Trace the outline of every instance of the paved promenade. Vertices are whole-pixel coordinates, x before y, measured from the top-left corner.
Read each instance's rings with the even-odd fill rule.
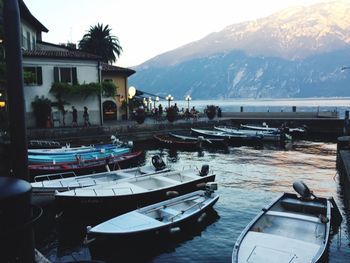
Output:
[[[60,127],[48,129],[28,129],[28,139],[56,140],[65,142],[74,141],[79,142],[108,140],[111,135],[116,135],[119,139],[138,141],[152,139],[154,134],[165,134],[171,131],[189,130],[191,127],[196,128],[211,129],[215,126],[222,125],[239,127],[240,124],[261,124],[264,122],[273,127],[280,127],[282,123],[286,123],[292,127],[307,126],[310,136],[315,137],[322,137],[335,139],[343,133],[344,120],[332,116],[332,112],[319,114],[319,113],[292,112],[270,113],[244,113],[239,113],[223,114],[223,117],[210,120],[205,116],[202,116],[197,119],[191,119],[187,120],[183,119],[177,120],[172,123],[165,119],[161,121],[157,121],[152,118],[147,118],[143,124],[138,124],[135,120],[121,121],[106,121],[103,126],[81,127]]]

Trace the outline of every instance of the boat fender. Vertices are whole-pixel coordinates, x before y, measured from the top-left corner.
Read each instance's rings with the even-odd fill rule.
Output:
[[[204,181],[203,183],[199,183],[195,186],[199,189],[203,189],[203,191],[206,187],[206,183]]]
[[[198,223],[202,223],[205,219],[207,215],[205,212],[203,213],[198,217],[197,221]]]
[[[319,218],[322,224],[323,223],[328,223],[329,221],[328,217],[325,216],[321,214],[320,213]]]
[[[159,155],[155,155],[154,157],[153,155],[151,162],[152,160],[152,164],[156,169],[156,171],[163,170],[166,166],[164,162],[160,156]]]
[[[204,137],[202,136],[198,136],[197,138],[199,142],[204,141]]]
[[[166,194],[167,197],[174,197],[179,196],[179,192],[175,191],[167,191]]]
[[[133,146],[133,141],[128,141],[127,144],[128,147],[132,148]]]
[[[209,171],[209,165],[205,164],[206,165],[202,165],[200,173],[200,176],[204,176],[208,175]]]
[[[181,231],[180,227],[171,227],[169,230],[170,234],[173,234],[177,233]]]
[[[310,200],[312,195],[313,196],[314,196],[312,192],[304,182],[300,180],[293,182],[293,187],[296,192],[300,194],[300,195],[303,199],[307,199]]]

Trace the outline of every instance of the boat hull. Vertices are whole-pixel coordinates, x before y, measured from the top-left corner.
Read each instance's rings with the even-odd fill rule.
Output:
[[[59,210],[64,211],[65,214],[77,214],[75,213],[83,214],[87,216],[91,216],[98,215],[103,218],[107,218],[110,216],[115,216],[154,203],[169,199],[168,192],[175,191],[179,193],[179,195],[185,194],[199,189],[199,187],[203,187],[201,183],[212,182],[215,180],[215,174],[204,176],[192,181],[170,186],[168,187],[146,192],[122,195],[98,196],[93,196],[55,195],[55,202]]]
[[[106,164],[110,170],[123,169],[137,163],[139,157],[141,156],[142,152],[138,150],[138,152],[122,154],[111,158],[102,158],[95,160],[91,160],[84,162],[76,162],[63,164],[51,165],[50,164],[44,165],[29,165],[29,172],[32,177],[39,175],[54,174],[71,172],[77,175],[86,175],[86,174],[102,172],[107,170]]]
[[[285,193],[265,208],[251,221],[238,238],[233,249],[232,262],[257,262],[322,262],[329,244],[330,227],[332,220],[331,203],[330,199],[324,198],[319,198],[307,201],[299,198],[294,194]]]

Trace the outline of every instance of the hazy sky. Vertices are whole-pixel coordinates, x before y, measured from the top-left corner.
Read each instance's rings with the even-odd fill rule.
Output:
[[[213,32],[222,30],[226,26],[236,23],[263,17],[290,6],[301,5],[309,5],[319,2],[326,2],[321,0],[24,0],[28,8],[37,19],[48,28],[49,32],[43,34],[43,41],[54,43],[64,43],[68,41],[77,43],[91,26],[99,23],[108,24],[112,30],[112,34],[118,37],[123,50],[121,57],[117,61],[116,65],[127,67],[135,66],[157,55],[201,38]]]

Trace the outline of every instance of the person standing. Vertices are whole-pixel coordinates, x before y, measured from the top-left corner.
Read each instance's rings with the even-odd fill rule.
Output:
[[[84,107],[84,111],[83,115],[84,121],[84,125],[85,127],[90,126],[91,126],[90,122],[89,121],[89,116],[88,109],[85,105]]]
[[[77,111],[75,107],[73,105],[72,107],[72,127],[76,127],[77,125],[77,116],[78,118],[77,114]]]

